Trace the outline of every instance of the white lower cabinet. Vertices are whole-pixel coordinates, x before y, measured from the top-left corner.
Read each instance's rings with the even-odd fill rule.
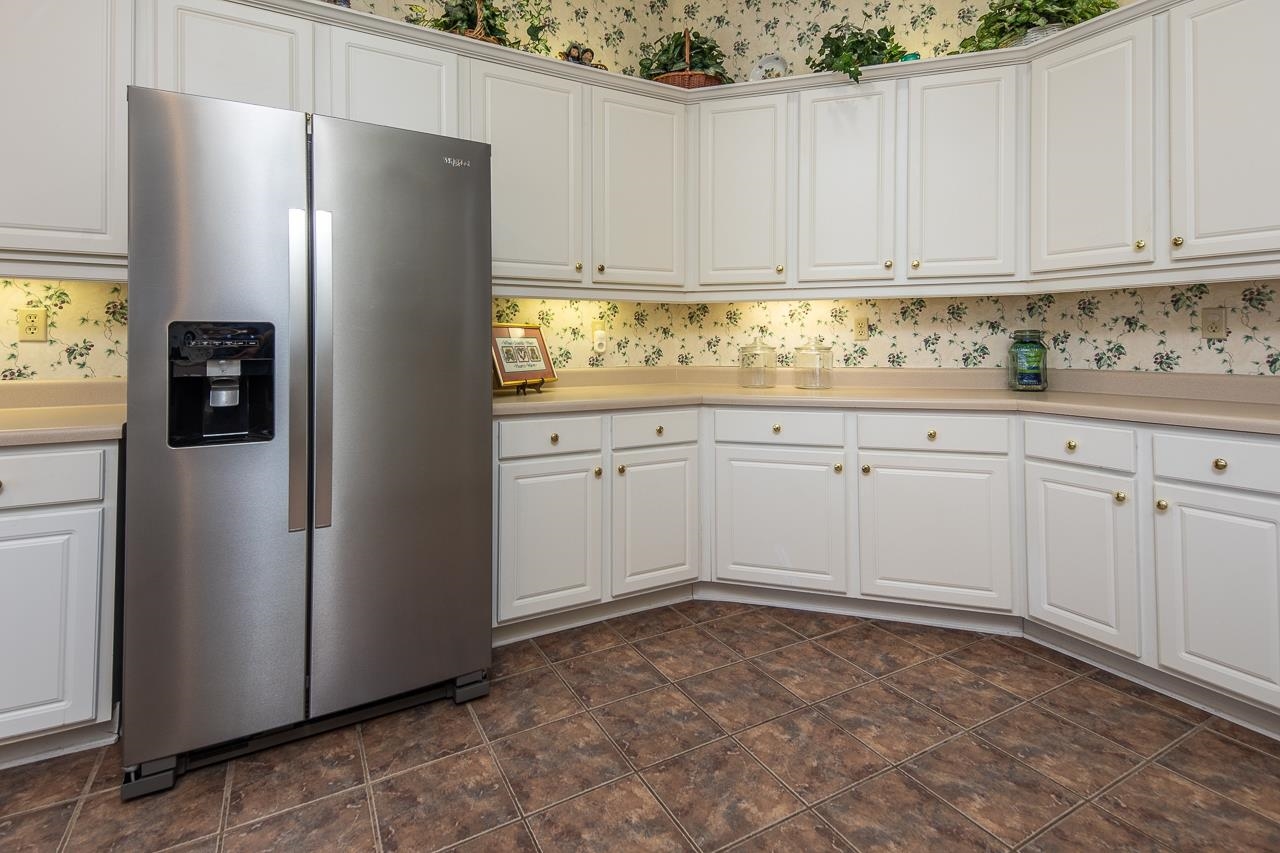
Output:
[[[600,453],[504,462],[499,465],[498,595],[497,616],[502,621],[600,601],[603,595],[602,498],[603,494],[602,459]]]
[[[1133,657],[1140,653],[1139,555],[1137,529],[1136,479],[1131,475],[1108,473],[1079,467],[1028,461],[1025,465],[1028,602],[1028,617]]]
[[[695,444],[674,447],[630,450],[615,453],[613,457],[612,496],[612,589],[613,596],[679,583],[696,581],[698,577],[700,553],[697,448]]]
[[[1005,457],[930,453],[860,452],[858,503],[862,595],[1006,611],[1012,610],[1012,573],[1009,489],[1009,463]]]
[[[848,521],[843,449],[795,449],[773,446],[751,447],[722,446],[716,447],[715,579],[840,593],[847,590],[846,538]]]
[[[1274,707],[1280,707],[1280,497],[1193,485],[1175,484],[1157,481],[1155,523],[1159,649],[1159,666]]]

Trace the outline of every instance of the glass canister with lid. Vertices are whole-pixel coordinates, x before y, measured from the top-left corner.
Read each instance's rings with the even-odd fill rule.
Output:
[[[811,337],[806,343],[796,348],[794,362],[794,384],[797,389],[821,389],[830,388],[832,383],[832,367],[833,363],[832,346],[820,343],[818,337]]]
[[[740,347],[739,352],[739,383],[741,387],[752,388],[772,388],[776,382],[776,348],[767,345],[762,338],[758,337],[750,344]]]
[[[1047,349],[1043,340],[1043,331],[1025,329],[1014,331],[1009,353],[1008,375],[1010,389],[1017,391],[1042,391],[1047,389]]]

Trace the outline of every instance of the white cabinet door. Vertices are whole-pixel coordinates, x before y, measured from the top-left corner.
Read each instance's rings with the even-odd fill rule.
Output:
[[[458,113],[458,59],[456,55],[428,47],[337,27],[325,27],[320,34],[328,41],[328,67],[317,70],[316,112],[381,125],[450,136],[457,135]]]
[[[895,192],[896,82],[885,82],[800,92],[799,221],[799,267],[796,275],[800,282],[893,279]]]
[[[149,32],[153,43],[139,42],[139,80],[161,89],[286,109],[308,111],[313,110],[314,30],[311,21],[222,0],[142,0],[140,35]]]
[[[695,444],[671,447],[618,452],[613,455],[612,498],[612,593],[616,595],[697,580],[699,572],[698,450]]]
[[[592,279],[596,283],[682,286],[685,278],[685,105],[606,89],[593,89]]]
[[[126,87],[132,78],[133,0],[63,0],[53,3],[0,3],[0,33],[4,33],[0,61],[0,110],[4,124],[0,140],[0,250],[13,249],[124,255],[127,249],[127,112]]]
[[[716,448],[715,579],[843,593],[847,588],[846,538],[847,532],[846,476],[836,466],[843,467],[844,453],[838,450],[796,450],[774,447],[749,448],[720,446]]]
[[[498,619],[502,621],[600,601],[602,597],[603,562],[602,527],[602,493],[601,458],[598,454],[501,463],[499,468],[498,549]]]
[[[1148,17],[1041,57],[1031,63],[1031,269],[1036,272],[1154,261],[1154,182],[1153,173],[1153,23]]]
[[[873,453],[859,453],[859,465],[871,467],[869,473],[859,474],[859,528],[861,564],[861,591],[865,595],[1006,611],[1012,609],[1012,573],[1008,461],[1003,458],[945,454]]]
[[[583,220],[583,85],[574,82],[499,65],[475,62],[472,67],[471,137],[492,146],[493,271],[495,277],[584,283]]]
[[[1169,505],[1155,513],[1159,664],[1163,667],[1274,707],[1280,707],[1280,499],[1156,482],[1155,496]]]
[[[1012,275],[1016,266],[1016,68],[1007,66],[911,78],[909,82],[909,113],[908,276],[915,278],[950,276]]]
[[[0,739],[90,720],[96,712],[99,594],[102,528],[102,509],[85,509],[61,512],[11,514],[0,518],[0,647],[6,651],[0,655]]]
[[[1280,120],[1280,113],[1275,108],[1275,84],[1280,78],[1280,51],[1242,49],[1242,33],[1280,34],[1280,4],[1272,0],[1193,0],[1170,9],[1171,209],[1172,258],[1176,259],[1280,250]]]
[[[1132,477],[1108,474],[1088,469],[1027,461],[1025,465],[1028,578],[1028,616],[1120,652],[1136,656],[1140,653],[1139,556],[1137,524],[1136,480]]]
[[[699,116],[700,154],[700,251],[702,284],[768,284],[785,282],[786,234],[786,135],[787,95],[770,95],[701,103]]]

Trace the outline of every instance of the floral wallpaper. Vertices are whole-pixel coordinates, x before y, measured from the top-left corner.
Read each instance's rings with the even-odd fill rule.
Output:
[[[894,25],[898,42],[926,57],[946,54],[975,29],[978,17],[988,8],[986,0],[743,0],[636,0],[632,2],[594,2],[590,0],[496,0],[508,11],[514,35],[520,36],[531,22],[546,24],[545,38],[556,53],[572,40],[593,47],[597,60],[615,71],[635,75],[642,45],[686,26],[715,38],[727,55],[726,68],[735,80],[745,80],[755,63],[766,53],[779,53],[786,59],[792,74],[809,72],[803,60],[812,53],[822,34],[845,15],[858,24],[866,14],[877,26]],[[403,21],[408,0],[351,0],[351,8]],[[419,4],[435,11],[443,7],[443,0],[420,0]],[[1119,0],[1121,6],[1136,0]]]
[[[735,365],[738,348],[759,336],[778,349],[779,364],[790,365],[794,348],[813,334],[832,346],[837,367],[1003,367],[1012,329],[1043,329],[1052,367],[1220,374],[1226,373],[1280,375],[1280,281],[1255,282],[1019,296],[682,304],[512,298],[494,299],[494,322],[541,324],[556,367]],[[1228,312],[1228,338],[1223,341],[1202,341],[1199,330],[1200,309],[1224,305]],[[591,324],[598,319],[605,323],[609,349],[599,356],[590,349]],[[853,318],[861,313],[869,318],[870,340],[853,340]]]
[[[126,375],[127,353],[128,296],[126,284],[106,284],[98,282],[0,279],[0,380],[118,377]],[[19,342],[16,310],[30,306],[47,308],[48,342]]]

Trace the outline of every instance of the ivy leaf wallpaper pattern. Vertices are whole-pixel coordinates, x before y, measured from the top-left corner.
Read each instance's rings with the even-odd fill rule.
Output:
[[[47,281],[0,279],[0,380],[117,377],[126,375],[127,357],[128,294],[126,285],[75,281]],[[45,307],[47,312],[48,342],[18,342],[16,310],[25,307]]]

